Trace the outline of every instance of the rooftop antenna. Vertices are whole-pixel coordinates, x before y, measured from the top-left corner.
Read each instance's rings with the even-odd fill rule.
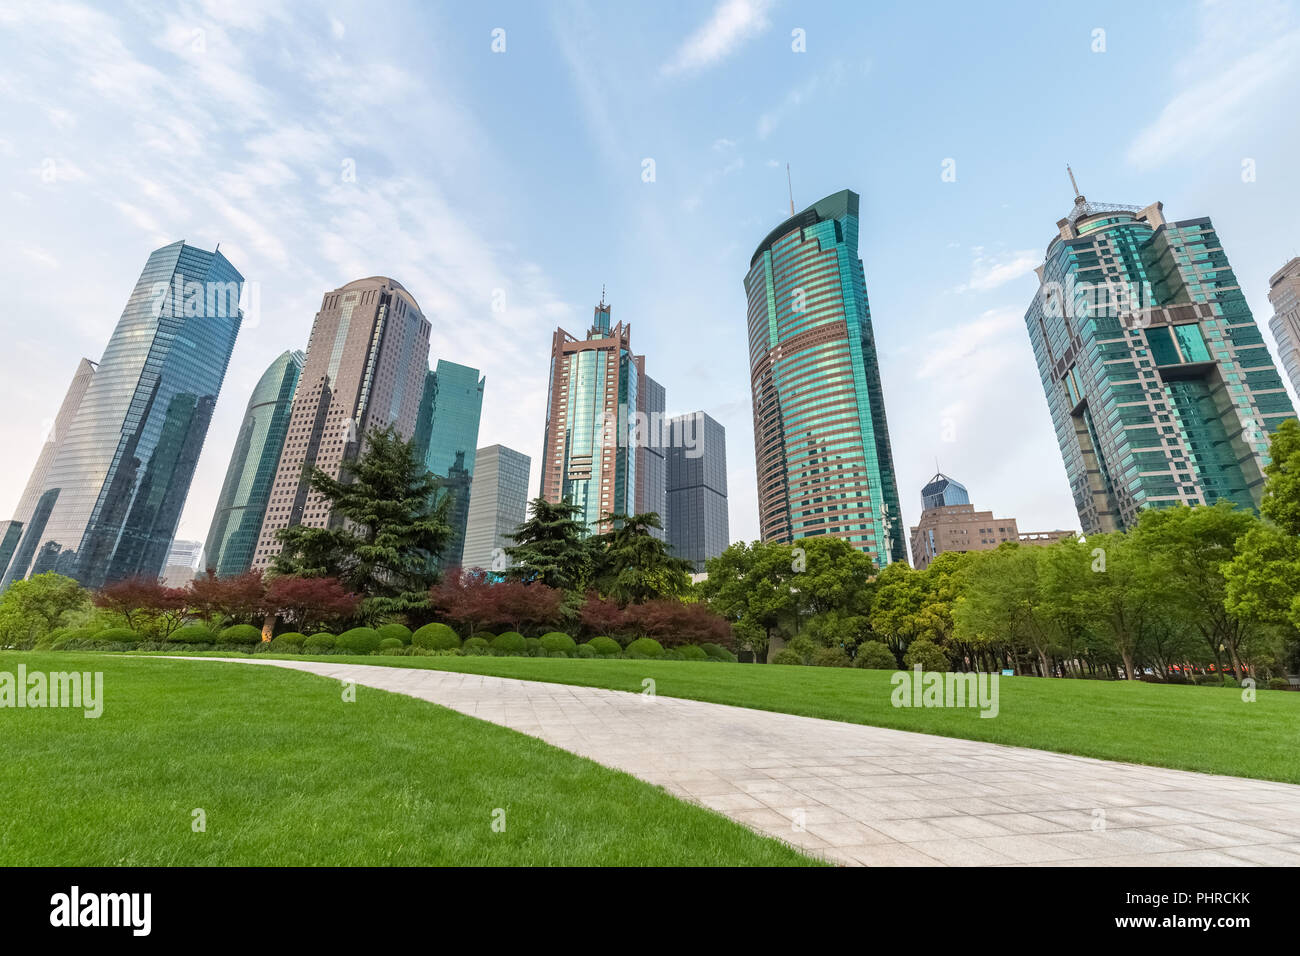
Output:
[[[1067,171],[1073,188],[1075,193],[1075,202],[1080,203],[1085,202],[1084,198],[1079,189],[1070,165],[1067,162]]]
[[[600,307],[603,309],[606,303],[605,302],[606,288],[604,283],[602,283],[602,290],[600,303]]]
[[[787,162],[787,177],[789,193],[790,209],[791,216],[795,215],[795,209],[793,200],[792,183],[790,173],[790,166]]]

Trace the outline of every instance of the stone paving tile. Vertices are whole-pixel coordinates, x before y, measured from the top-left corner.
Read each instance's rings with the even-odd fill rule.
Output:
[[[1134,765],[1014,747],[692,701],[600,689],[428,670],[254,658],[229,661],[246,665],[277,666],[412,696],[534,736],[655,784],[678,797],[704,805],[770,837],[836,864],[876,866],[1203,866],[1300,865],[1300,786]],[[185,658],[197,665],[228,662],[221,658]]]

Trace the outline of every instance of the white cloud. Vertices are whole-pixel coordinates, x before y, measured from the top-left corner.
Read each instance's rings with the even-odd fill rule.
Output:
[[[797,110],[821,91],[838,85],[844,76],[844,65],[837,59],[824,73],[815,75],[787,92],[780,103],[765,112],[760,116],[757,126],[757,132],[760,139],[766,139],[789,114]]]
[[[745,41],[764,32],[771,25],[767,15],[772,5],[771,0],[724,0],[717,7],[708,21],[686,38],[674,55],[661,69],[661,74],[670,75],[692,72],[709,67],[725,58]]]
[[[987,292],[1032,272],[1042,261],[1042,255],[1032,250],[1023,250],[990,256],[984,254],[983,247],[975,247],[969,281],[956,289],[957,293],[970,291]]]

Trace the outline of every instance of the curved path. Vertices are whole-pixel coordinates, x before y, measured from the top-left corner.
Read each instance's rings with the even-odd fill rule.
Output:
[[[848,865],[1300,865],[1300,785],[1150,767],[668,697],[425,669],[248,658],[181,658],[283,667],[411,696],[522,732],[650,782],[817,856]]]

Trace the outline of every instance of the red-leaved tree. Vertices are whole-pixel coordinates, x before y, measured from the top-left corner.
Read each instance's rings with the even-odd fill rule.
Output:
[[[468,571],[449,570],[440,583],[430,589],[431,607],[438,619],[450,623],[469,634],[482,630],[501,631],[539,632],[559,626],[563,592],[539,582],[525,584],[519,581],[496,582],[484,571],[476,569]]]
[[[311,633],[327,623],[339,622],[352,618],[356,613],[361,599],[348,591],[336,577],[303,577],[285,575],[270,578],[265,590],[264,607],[267,615],[278,615],[304,633]]]
[[[188,614],[188,589],[167,587],[157,580],[144,577],[133,577],[108,584],[98,590],[93,597],[95,605],[123,616],[129,629],[165,639],[183,623]]]
[[[189,601],[191,612],[205,617],[216,630],[235,623],[259,623],[264,613],[266,587],[261,571],[251,571],[243,574],[219,577],[210,569],[205,576],[196,579],[189,587]]]
[[[682,602],[672,599],[657,599],[637,605],[630,605],[625,610],[628,629],[633,633],[655,639],[667,648],[687,644],[715,643],[728,648],[733,646],[734,640],[730,623],[703,604]]]
[[[585,601],[580,610],[579,620],[582,633],[588,637],[603,636],[616,637],[627,633],[627,612],[614,601],[601,598],[595,591],[587,593]]]

